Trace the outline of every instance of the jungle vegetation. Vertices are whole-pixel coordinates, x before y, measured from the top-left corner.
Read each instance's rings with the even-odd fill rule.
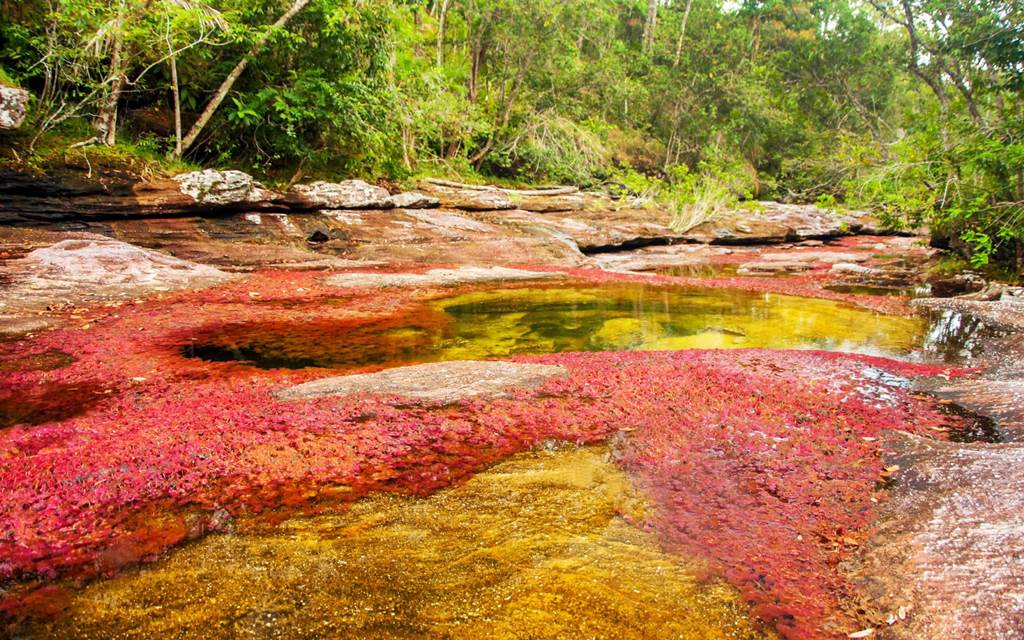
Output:
[[[1017,0],[363,0],[0,0],[0,81],[27,87],[34,96],[29,127],[3,140],[21,158],[59,147],[106,147],[196,164],[238,167],[282,183],[305,176],[406,178],[423,174],[524,183],[569,183],[659,194],[689,203],[762,198],[875,208],[893,226],[925,224],[966,251],[977,266],[993,260],[1024,267],[1024,5]]]

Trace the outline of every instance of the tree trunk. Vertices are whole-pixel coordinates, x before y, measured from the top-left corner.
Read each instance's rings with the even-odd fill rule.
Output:
[[[439,67],[443,64],[444,56],[444,46],[446,23],[447,13],[450,0],[441,0],[439,11],[438,19],[436,51],[436,62]]]
[[[672,69],[677,68],[680,62],[688,20],[692,6],[692,0],[687,0],[681,21],[679,34],[677,40],[677,44]]]
[[[309,4],[310,0],[295,0],[287,12],[280,17],[273,25],[271,29],[264,33],[257,41],[246,56],[241,59],[222,83],[198,119],[183,140],[181,153],[187,151],[193,144],[226,97],[234,84],[246,69],[252,56],[256,55],[266,42],[272,32],[282,27],[293,17]]]
[[[168,20],[167,43],[169,54],[169,61],[171,77],[171,85],[173,104],[173,110],[175,133],[175,144],[174,157],[180,157],[182,154],[182,128],[180,94],[180,87],[176,59],[176,55],[171,37],[170,26],[170,20]]]
[[[648,0],[648,8],[642,38],[642,51],[645,53],[650,53],[653,47],[657,22],[658,0]]]
[[[93,139],[96,143],[112,146],[116,143],[117,117],[117,111],[120,98],[125,82],[125,78],[123,66],[123,25],[125,8],[123,3],[120,8],[114,25],[108,81],[110,86],[108,91],[100,105],[99,111],[93,123],[98,135]]]

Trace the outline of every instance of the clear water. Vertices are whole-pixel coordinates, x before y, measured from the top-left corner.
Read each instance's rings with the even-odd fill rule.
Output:
[[[909,356],[924,340],[929,326],[926,319],[888,316],[833,301],[721,289],[681,289],[630,283],[581,288],[561,287],[512,287],[483,290],[427,302],[396,322],[358,326],[335,322],[229,325],[198,333],[183,350],[185,355],[216,361],[241,361],[262,368],[322,367],[344,369],[460,359],[477,359],[573,351],[710,349],[715,348],[823,349],[899,357]]]

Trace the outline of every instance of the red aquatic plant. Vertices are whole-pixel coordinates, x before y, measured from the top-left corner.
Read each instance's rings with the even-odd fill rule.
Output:
[[[164,548],[221,526],[231,515],[331,508],[376,490],[426,494],[449,485],[498,460],[549,439],[586,443],[613,439],[618,460],[651,496],[655,507],[650,523],[667,546],[704,557],[755,604],[757,612],[791,639],[833,635],[851,624],[840,603],[847,586],[834,565],[869,532],[880,461],[879,433],[890,428],[922,433],[951,421],[884,375],[958,374],[946,368],[821,352],[715,351],[561,354],[523,360],[565,365],[570,375],[499,401],[469,401],[445,407],[421,406],[382,397],[330,398],[284,403],[273,391],[330,373],[322,369],[261,371],[238,363],[211,363],[182,356],[186,337],[226,323],[264,322],[280,333],[289,322],[342,321],[355,330],[381,321],[432,292],[346,290],[339,305],[325,302],[339,293],[312,274],[269,273],[204,292],[181,294],[142,303],[93,309],[67,329],[0,346],[4,358],[59,349],[75,358],[63,367],[0,372],[3,388],[15,393],[40,387],[87,388],[90,405],[76,416],[0,430],[0,581],[93,576],[157,555]],[[592,281],[606,276],[580,271],[570,275]]]

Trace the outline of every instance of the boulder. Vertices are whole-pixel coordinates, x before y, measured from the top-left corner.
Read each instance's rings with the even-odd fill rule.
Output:
[[[389,209],[395,206],[389,192],[384,188],[369,184],[361,180],[348,180],[336,183],[320,181],[309,184],[294,185],[288,192],[289,200],[311,208],[328,209]]]
[[[420,274],[400,273],[348,273],[335,275],[325,279],[328,285],[343,287],[381,287],[414,286],[425,287],[448,286],[485,282],[515,281],[558,277],[560,273],[530,271],[501,267],[476,267],[468,266],[455,269],[433,269]]]
[[[176,175],[173,180],[178,183],[180,192],[200,204],[221,206],[272,201],[280,197],[267,190],[250,175],[240,171],[232,170],[222,171],[211,169]]]
[[[405,192],[394,195],[391,197],[393,204],[396,208],[407,209],[416,209],[435,208],[440,206],[440,200],[436,198],[417,191]]]
[[[15,129],[21,126],[26,116],[30,95],[27,91],[18,88],[0,85],[0,129]]]
[[[986,284],[985,280],[980,276],[969,273],[948,277],[941,277],[933,278],[928,280],[932,293],[935,297],[944,298],[979,292],[985,288]]]
[[[433,404],[448,404],[470,398],[489,398],[506,397],[513,388],[536,388],[552,377],[568,375],[568,371],[561,366],[490,361],[450,361],[393,368],[376,373],[334,377],[311,381],[279,392],[277,396],[285,401],[360,394],[370,394],[402,397]]]

